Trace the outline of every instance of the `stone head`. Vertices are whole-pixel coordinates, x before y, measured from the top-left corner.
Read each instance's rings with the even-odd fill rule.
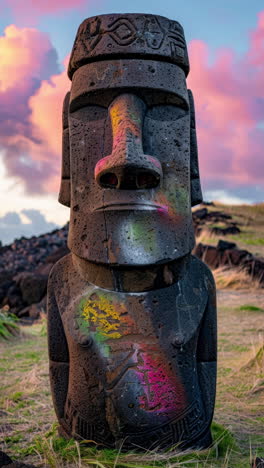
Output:
[[[74,254],[89,261],[114,265],[147,265],[167,262],[182,257],[191,251],[194,245],[191,206],[202,202],[198,165],[194,109],[192,94],[186,87],[186,79],[189,69],[187,50],[183,30],[179,23],[163,17],[146,14],[115,14],[100,16],[86,19],[79,27],[70,60],[68,73],[72,83],[71,91],[65,97],[63,113],[63,156],[61,189],[58,201],[71,208],[69,238],[69,247]]]

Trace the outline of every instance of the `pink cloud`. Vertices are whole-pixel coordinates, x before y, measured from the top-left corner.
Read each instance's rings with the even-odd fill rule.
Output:
[[[249,47],[247,52],[241,59],[230,49],[218,51],[213,65],[209,63],[209,48],[203,41],[193,40],[189,45],[191,71],[188,81],[188,86],[193,90],[196,107],[196,111],[201,174],[203,180],[219,182],[219,186],[231,187],[235,185],[262,184],[264,179],[263,162],[264,134],[264,87],[264,11],[259,14],[257,28],[249,35]]]
[[[4,35],[0,37],[0,61],[1,65],[0,88],[0,148],[3,152],[4,163],[9,176],[13,176],[24,182],[28,191],[39,192],[46,190],[46,180],[52,177],[57,168],[50,165],[51,153],[43,143],[31,120],[32,116],[32,110],[29,104],[30,98],[36,94],[38,89],[42,86],[43,80],[47,80],[52,75],[59,73],[56,51],[52,46],[47,35],[36,30],[28,28],[21,28],[11,25],[5,29]]]
[[[42,33],[35,29],[31,28],[19,28],[14,25],[9,25],[4,32],[4,36],[0,36],[0,51],[1,71],[0,92],[5,92],[13,88],[24,86],[23,92],[26,93],[28,88],[30,88],[32,80],[41,80],[44,76],[48,77],[50,73],[54,70],[57,58],[56,53],[51,44],[46,34]]]
[[[58,192],[60,176],[61,159],[62,119],[62,106],[65,95],[70,90],[70,82],[66,72],[69,56],[64,61],[65,70],[62,73],[55,75],[48,81],[43,81],[36,94],[30,98],[29,105],[31,112],[30,121],[32,125],[34,137],[42,143],[38,147],[38,151],[31,156],[40,159],[45,158],[47,154],[51,156],[52,165],[54,172],[51,177],[46,180],[46,191]]]

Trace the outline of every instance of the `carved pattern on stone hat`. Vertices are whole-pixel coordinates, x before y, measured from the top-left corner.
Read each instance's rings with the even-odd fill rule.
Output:
[[[107,59],[144,57],[146,59],[153,59],[170,62],[182,68],[187,76],[189,69],[189,63],[186,43],[182,26],[176,21],[170,20],[165,17],[147,14],[115,14],[111,15],[103,15],[86,19],[81,24],[78,30],[70,59],[68,73],[71,79],[76,70],[83,65],[90,62]]]

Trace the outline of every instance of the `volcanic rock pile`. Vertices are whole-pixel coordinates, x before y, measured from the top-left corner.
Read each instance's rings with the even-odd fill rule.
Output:
[[[6,306],[15,314],[21,318],[28,317],[34,319],[38,318],[41,311],[45,311],[46,303],[46,295],[48,275],[54,263],[69,252],[66,243],[68,232],[68,224],[62,228],[46,234],[36,237],[16,239],[11,245],[5,246],[0,248],[0,307]]]
[[[253,278],[259,281],[260,285],[264,287],[264,259],[256,257],[246,250],[238,249],[235,243],[219,240],[219,241],[216,247],[200,243],[198,243],[192,253],[203,261],[209,266],[214,269],[223,266],[230,268],[238,267],[244,270]]]
[[[193,220],[195,228],[195,233],[197,237],[205,227],[207,228],[210,233],[218,236],[222,236],[238,234],[241,232],[236,222],[233,221],[232,216],[219,211],[208,211],[205,207],[200,209],[193,212]],[[213,224],[220,224],[223,226],[216,226]]]
[[[209,266],[214,269],[223,266],[231,268],[238,267],[246,271],[252,278],[257,279],[264,287],[264,259],[262,258],[256,257],[246,250],[238,249],[236,244],[232,242],[228,242],[220,239],[217,246],[206,245],[199,243],[192,252]],[[236,222],[234,222],[231,215],[218,211],[210,211],[205,207],[204,207],[193,212],[193,220],[195,228],[195,233],[198,237],[202,230],[206,229],[209,235],[212,234],[218,236],[222,236],[239,234],[241,231]]]

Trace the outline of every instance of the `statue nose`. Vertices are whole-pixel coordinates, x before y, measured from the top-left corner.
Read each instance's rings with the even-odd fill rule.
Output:
[[[111,120],[113,139],[112,153],[98,161],[95,167],[95,178],[97,182],[102,188],[123,189],[131,190],[140,189],[150,189],[158,186],[162,177],[162,169],[159,160],[155,157],[144,154],[142,144],[142,127],[144,118],[145,104],[141,99],[134,95],[125,94],[117,97],[110,106],[109,111]]]
[[[130,149],[124,148],[123,144],[116,148],[116,151],[102,159],[96,164],[95,171],[95,178],[97,182],[102,188],[135,189],[148,189],[157,187],[159,185],[162,175],[162,170],[160,162],[156,158],[146,155],[142,152],[139,152],[137,146],[132,143]]]

